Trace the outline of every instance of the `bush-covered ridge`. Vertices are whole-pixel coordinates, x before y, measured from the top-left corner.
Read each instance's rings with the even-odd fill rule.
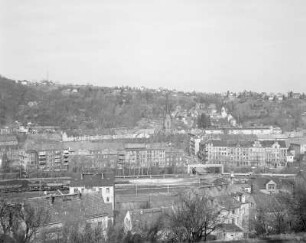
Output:
[[[306,127],[306,104],[305,95],[298,99],[286,98],[280,101],[275,99],[272,101],[260,94],[252,92],[243,92],[230,99],[229,95],[182,92],[124,87],[111,88],[107,87],[97,87],[89,85],[57,85],[49,81],[45,81],[38,84],[30,83],[26,81],[14,81],[0,76],[0,126],[8,125],[17,120],[24,124],[31,122],[38,125],[49,125],[58,126],[65,130],[74,129],[87,129],[96,130],[117,127],[134,127],[143,117],[150,120],[160,119],[164,116],[166,108],[166,94],[169,93],[169,102],[170,110],[174,111],[178,106],[188,114],[198,104],[202,104],[206,108],[213,103],[219,112],[223,105],[240,124],[248,126],[258,124],[279,126],[286,131]]]

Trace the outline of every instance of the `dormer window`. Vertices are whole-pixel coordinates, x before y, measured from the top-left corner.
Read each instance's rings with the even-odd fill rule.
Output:
[[[275,190],[276,188],[275,189],[276,185],[274,184],[268,184],[268,190]]]

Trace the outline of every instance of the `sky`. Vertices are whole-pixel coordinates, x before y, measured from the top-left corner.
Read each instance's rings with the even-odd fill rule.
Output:
[[[306,0],[85,0],[0,0],[0,75],[17,80],[39,81],[46,78],[61,83],[90,84],[102,86],[124,86],[157,88],[162,87],[178,90],[208,92],[241,91],[246,90],[272,92],[286,92],[290,90],[298,92],[306,92]]]

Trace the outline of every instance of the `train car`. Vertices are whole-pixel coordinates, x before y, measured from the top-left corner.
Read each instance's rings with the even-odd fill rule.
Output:
[[[0,192],[8,193],[13,192],[23,192],[27,190],[28,181],[24,180],[11,180],[7,181],[2,181],[0,185]]]

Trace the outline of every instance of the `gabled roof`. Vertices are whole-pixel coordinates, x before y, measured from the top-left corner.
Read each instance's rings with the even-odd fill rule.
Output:
[[[240,202],[231,196],[227,195],[223,195],[216,198],[216,199],[219,205],[225,209],[226,210],[231,210],[237,208],[239,208],[241,206],[241,202]]]
[[[250,180],[249,183],[256,187],[256,188],[261,189],[266,189],[266,184],[270,182],[271,181],[275,182],[277,184],[277,188],[280,189],[283,187],[292,187],[294,184],[294,180],[290,178],[281,178],[269,176],[263,176],[265,177],[260,176]]]
[[[279,184],[279,180],[278,178],[274,178],[270,177],[266,176],[268,177],[258,177],[254,179],[250,180],[250,182],[251,184],[259,189],[266,189],[266,184],[271,181],[275,182],[277,185],[278,188]]]
[[[225,232],[243,232],[243,230],[236,225],[234,224],[227,224],[223,223],[225,224],[219,224],[217,227],[217,229],[221,230]]]
[[[112,173],[103,173],[103,177],[101,173],[96,173],[98,174],[81,174],[77,177],[71,180],[70,186],[73,187],[87,187],[85,188],[97,187],[114,186],[114,174]]]

